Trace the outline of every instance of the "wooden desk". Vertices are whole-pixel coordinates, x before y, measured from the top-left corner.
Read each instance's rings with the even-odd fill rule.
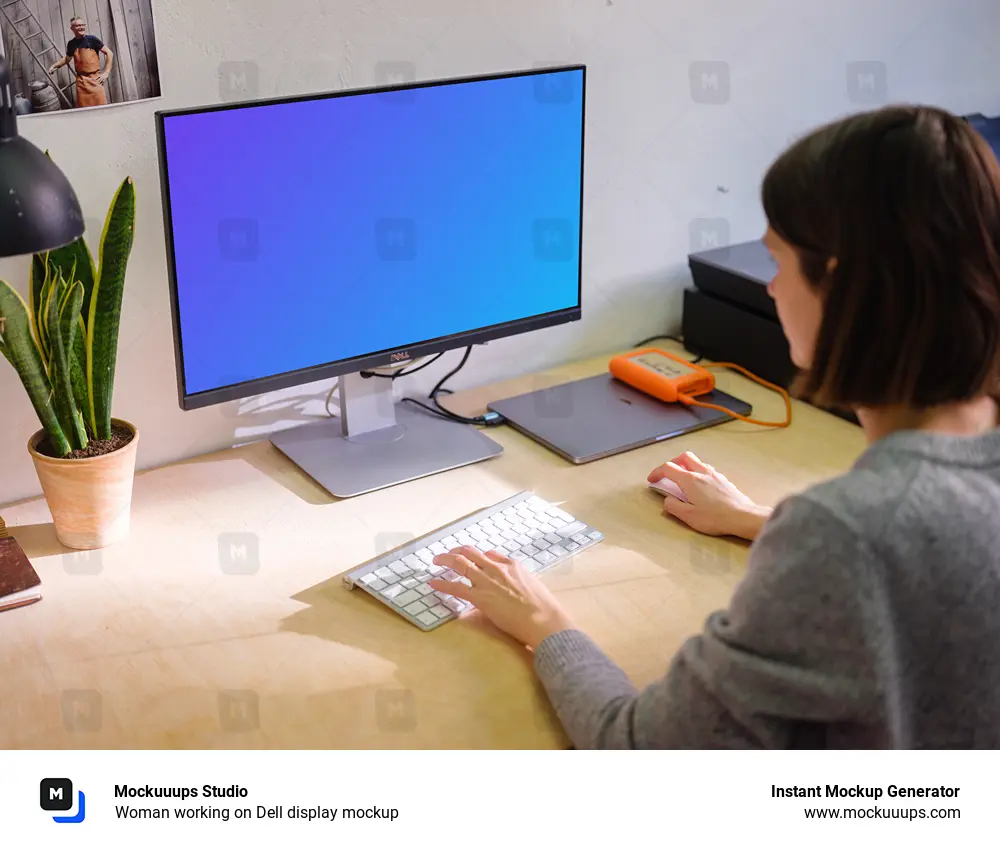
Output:
[[[125,543],[91,554],[67,551],[57,543],[43,499],[5,507],[2,514],[43,578],[43,602],[0,615],[0,744],[1,748],[548,748],[568,745],[529,666],[528,656],[477,619],[422,633],[363,594],[345,590],[339,575],[383,550],[527,488],[602,529],[607,541],[545,577],[577,622],[642,686],[662,674],[675,651],[712,610],[725,606],[745,568],[747,546],[696,534],[661,514],[661,501],[644,484],[654,466],[688,448],[721,470],[754,499],[767,504],[845,470],[865,447],[860,428],[809,406],[795,402],[793,426],[773,430],[734,422],[583,466],[574,466],[507,427],[489,431],[506,449],[500,458],[349,500],[334,500],[265,441],[138,474],[135,485],[131,536]],[[489,400],[605,371],[609,355],[560,369],[453,396],[455,409],[480,412]],[[751,402],[762,418],[781,418],[781,398],[735,374],[721,374],[719,387]]]

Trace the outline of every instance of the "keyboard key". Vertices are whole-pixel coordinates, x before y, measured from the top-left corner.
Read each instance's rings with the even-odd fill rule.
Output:
[[[565,549],[560,546],[556,545],[551,547],[547,551],[557,559],[568,555],[570,553]]]
[[[435,565],[428,567],[427,572],[433,576],[437,576],[444,572],[446,568],[439,566]]]
[[[424,572],[415,573],[410,577],[418,583],[423,583],[431,578],[429,571]]]
[[[370,573],[366,575],[361,577],[357,580],[361,583],[369,586],[379,580],[378,576],[374,573]]]
[[[492,535],[498,532],[499,530],[495,524],[490,520],[484,520],[478,524],[481,529],[488,535]]]
[[[455,537],[451,536],[448,536],[441,541],[442,545],[449,551],[459,547],[459,545]]]
[[[435,555],[445,554],[447,551],[446,547],[440,542],[438,541],[429,545],[429,550]]]
[[[425,584],[419,584],[415,589],[421,596],[425,596],[433,592],[433,589],[429,585]]]
[[[416,616],[426,610],[427,610],[427,606],[422,601],[415,601],[404,608],[405,611],[413,616]]]
[[[525,547],[529,546],[533,542],[531,537],[525,534],[520,534],[515,538],[515,542],[519,544],[520,546]]]
[[[434,554],[430,550],[429,548],[424,548],[415,553],[418,558],[422,561],[424,565],[429,565],[433,563]]]
[[[526,557],[532,557],[541,551],[534,546],[530,545],[525,545],[521,551],[523,552]]]
[[[387,587],[387,583],[379,579],[367,585],[369,588],[376,591],[380,591]]]
[[[555,556],[551,554],[551,551],[540,551],[533,555],[533,559],[542,565],[546,565],[551,563],[556,560]]]
[[[387,599],[392,599],[403,593],[406,589],[400,584],[395,584],[386,587],[386,588],[380,591],[380,594]]]
[[[563,520],[566,523],[571,523],[575,521],[575,517],[574,517],[565,511],[558,508],[552,508],[547,511],[550,515]]]
[[[541,550],[548,549],[551,545],[546,538],[542,537],[532,542],[537,549]]]
[[[555,532],[555,528],[547,522],[542,522],[539,526],[539,531],[544,535],[552,534]]]
[[[430,626],[435,625],[438,621],[438,616],[429,611],[425,611],[416,615],[416,619],[426,626]]]
[[[472,536],[464,532],[461,532],[456,535],[456,539],[460,547],[461,546],[474,546],[476,541]]]
[[[530,530],[537,530],[540,524],[539,521],[532,517],[533,518],[525,518],[522,523]]]
[[[523,535],[530,530],[527,526],[522,523],[517,523],[513,525],[511,530],[518,535]]]
[[[444,574],[439,577],[446,581],[453,582],[460,577],[458,573],[453,570],[449,570],[445,571]]]
[[[409,578],[401,581],[401,586],[407,589],[411,589],[416,587],[421,583],[414,578]]]
[[[439,604],[429,609],[430,613],[432,613],[437,617],[442,619],[446,617],[450,616],[451,612],[448,608],[443,605]]]
[[[600,540],[603,536],[599,531],[593,531],[588,535],[591,540]]]
[[[517,515],[517,511],[516,507],[512,506],[505,509],[501,512],[502,516],[511,519]]]
[[[413,554],[405,556],[402,560],[411,570],[418,570],[422,569],[424,565],[422,561]]]
[[[577,522],[567,524],[558,529],[558,536],[565,538],[572,537],[580,532],[584,531],[588,527],[585,523],[577,521]]]
[[[491,547],[496,547],[503,546],[506,542],[504,538],[497,535],[494,536],[490,537],[488,542],[490,543]]]
[[[569,541],[564,544],[566,548],[570,553],[580,548],[580,543]]]
[[[392,562],[388,565],[389,569],[396,573],[398,575],[404,575],[409,573],[409,569],[400,559]]]
[[[484,531],[474,525],[473,527],[469,529],[468,534],[477,542],[482,542],[488,540],[488,535]]]
[[[518,535],[511,530],[505,530],[501,532],[501,536],[507,541],[511,541],[516,539]]]
[[[394,599],[393,598],[393,603],[397,606],[402,608],[420,599],[420,595],[413,590],[408,590]]]
[[[468,606],[465,602],[454,597],[449,597],[441,603],[455,613],[462,613]]]
[[[591,542],[587,536],[582,534],[575,534],[572,539],[578,543],[582,546],[587,544]]]
[[[511,523],[503,518],[499,517],[494,520],[494,524],[497,528],[500,533],[511,528]]]

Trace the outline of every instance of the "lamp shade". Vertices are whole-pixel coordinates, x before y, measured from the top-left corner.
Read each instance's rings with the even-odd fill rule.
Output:
[[[6,60],[0,57],[0,258],[46,251],[71,243],[84,234],[85,224],[79,201],[67,178],[48,156],[17,133],[17,121],[9,81],[9,68]]]

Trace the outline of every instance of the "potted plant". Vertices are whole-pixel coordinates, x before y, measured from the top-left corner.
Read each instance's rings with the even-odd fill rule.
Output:
[[[115,543],[127,536],[139,433],[133,424],[111,416],[120,319],[127,263],[134,239],[135,195],[133,180],[129,177],[119,187],[104,223],[97,265],[84,239],[32,258],[28,304],[10,285],[0,279],[0,352],[18,373],[42,426],[27,444],[61,544],[74,549],[98,549]]]

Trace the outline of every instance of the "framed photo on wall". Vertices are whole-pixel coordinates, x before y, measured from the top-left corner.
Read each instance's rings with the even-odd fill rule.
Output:
[[[153,0],[8,0],[0,3],[0,50],[10,63],[13,95],[18,116],[33,116],[127,104],[157,98],[161,95]]]

